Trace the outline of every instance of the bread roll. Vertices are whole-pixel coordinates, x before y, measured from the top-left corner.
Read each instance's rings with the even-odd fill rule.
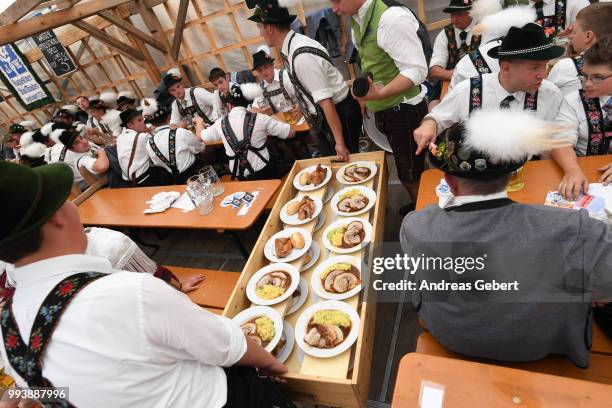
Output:
[[[296,201],[298,200],[290,202],[290,203],[287,207],[287,213],[288,215],[292,215],[296,214],[299,210],[300,206],[300,201]]]
[[[294,232],[291,236],[290,238],[293,248],[298,249],[303,249],[305,244],[304,239],[304,238],[301,233],[297,232]]]

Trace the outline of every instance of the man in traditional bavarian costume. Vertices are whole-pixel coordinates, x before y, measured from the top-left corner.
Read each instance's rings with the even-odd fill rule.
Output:
[[[206,145],[190,131],[182,128],[170,128],[169,123],[171,111],[167,108],[158,105],[156,100],[152,98],[145,98],[141,103],[141,110],[145,117],[145,122],[151,124],[154,128],[146,146],[149,157],[154,165],[164,169],[168,173],[167,178],[171,180],[173,184],[185,184],[188,178],[198,173],[203,164],[195,156],[203,151]]]
[[[244,84],[239,86],[234,84],[230,90],[228,101],[231,111],[207,129],[202,129],[201,123],[197,129],[196,134],[200,136],[205,143],[214,143],[222,141],[227,155],[230,159],[229,163],[232,179],[237,178],[241,180],[256,180],[278,178],[276,166],[272,161],[266,143],[268,136],[274,136],[284,139],[295,137],[295,131],[287,124],[276,120],[267,115],[250,112],[246,109],[256,97],[261,96],[261,90],[258,84]]]
[[[443,81],[448,81],[452,78],[453,71],[456,65],[461,58],[479,47],[481,42],[481,36],[473,34],[473,20],[469,13],[472,7],[472,0],[451,0],[449,6],[442,10],[446,13],[450,13],[451,23],[443,28],[436,38],[430,63],[430,77]]]
[[[74,181],[82,191],[88,186],[86,182],[75,165],[76,160],[85,154],[75,152],[69,149],[69,146],[64,145],[59,138],[59,136],[63,130],[75,131],[84,135],[84,125],[79,125],[78,129],[70,125],[60,122],[57,123],[49,122],[40,129],[42,135],[47,137],[55,143],[55,144],[47,150],[45,159],[47,163],[64,163],[69,166],[73,173]]]
[[[564,96],[583,88],[579,78],[582,73],[583,58],[582,54],[590,47],[594,45],[598,40],[612,34],[612,3],[597,3],[588,6],[580,11],[569,35],[572,50],[579,55],[569,58],[565,58],[557,62],[549,73],[548,80],[557,85],[562,92]]]
[[[409,214],[403,221],[400,231],[400,241],[405,255],[415,257],[462,260],[481,258],[482,266],[462,271],[443,268],[417,272],[415,284],[422,290],[413,296],[413,304],[432,336],[446,348],[471,357],[508,361],[535,361],[552,354],[564,354],[578,367],[588,367],[592,332],[591,302],[612,297],[612,230],[603,222],[589,217],[588,212],[538,205],[521,204],[509,199],[506,190],[512,172],[523,166],[530,155],[537,155],[558,145],[571,144],[570,140],[555,140],[553,136],[557,123],[543,121],[527,112],[495,111],[478,111],[464,123],[456,124],[444,131],[431,146],[429,161],[443,172],[453,196],[445,208],[433,205]],[[453,287],[443,291],[425,290],[421,283],[444,283],[453,282]],[[509,284],[498,288],[478,286],[480,282]]]
[[[117,109],[120,111],[124,111],[128,109],[136,109],[136,100],[131,92],[127,91],[122,91],[124,92],[119,92],[118,97],[116,101]]]
[[[296,15],[290,14],[287,8],[279,6],[278,0],[262,0],[255,9],[255,14],[248,19],[257,23],[260,33],[268,46],[277,47],[281,52],[284,66],[294,87],[295,95],[302,113],[309,125],[319,136],[321,154],[332,154],[332,150],[327,146],[326,139],[332,134],[335,145],[335,150],[341,160],[348,160],[349,153],[357,153],[362,123],[361,112],[357,101],[352,97],[341,73],[334,65],[327,51],[321,44],[307,36],[294,32],[289,25],[295,20]]]
[[[9,156],[11,160],[14,159],[19,160],[19,142],[22,134],[28,131],[23,125],[19,124],[13,124],[9,126],[9,131],[5,138],[5,143],[9,150],[8,156]]]
[[[370,111],[374,112],[377,128],[387,136],[394,155],[399,179],[415,201],[417,196],[420,176],[424,166],[423,155],[417,156],[415,152],[417,147],[410,135],[427,112],[427,104],[421,93],[421,84],[427,76],[427,64],[422,45],[417,34],[419,23],[411,11],[400,4],[384,0],[334,0],[331,7],[338,13],[351,17],[352,37],[361,57],[362,71],[372,73],[368,93],[358,100]],[[405,213],[415,207],[408,205],[400,208],[400,213]],[[382,83],[382,87],[373,83]]]
[[[86,124],[89,118],[88,108],[89,104],[89,100],[85,95],[81,95],[76,98],[75,102],[78,109],[75,115],[76,120],[81,123]]]
[[[193,119],[196,115],[202,118],[207,125],[211,125],[217,118],[214,109],[214,95],[206,90],[198,87],[185,88],[182,82],[182,77],[179,70],[176,68],[168,71],[164,77],[163,81],[168,93],[176,99],[172,103],[170,124],[187,128],[193,128]]]
[[[296,105],[293,86],[285,69],[279,70],[274,67],[274,60],[265,49],[261,49],[253,55],[253,70],[257,73],[263,93],[263,97],[255,100],[252,106],[253,111],[271,115],[283,111],[283,107]],[[265,102],[266,107],[260,106]]]
[[[135,186],[148,186],[168,184],[172,184],[168,178],[160,177],[165,175],[165,170],[154,167],[150,159],[147,151],[147,147],[149,135],[149,130],[146,125],[141,111],[134,110],[128,110],[121,113],[122,122],[124,127],[123,131],[117,139],[117,154],[122,173],[123,180],[130,182]]]
[[[116,110],[108,109],[107,105],[100,99],[94,99],[89,101],[89,118],[86,124],[85,135],[89,140],[101,146],[104,146],[113,144],[116,138],[121,132],[121,125],[118,113]]]
[[[573,92],[565,96],[565,101],[556,119],[559,123],[566,123],[571,126],[570,130],[558,134],[563,137],[570,136],[575,142],[574,146],[557,149],[552,152],[552,157],[564,171],[564,177],[559,186],[559,190],[562,194],[571,199],[575,199],[582,193],[588,192],[589,180],[582,171],[576,158],[578,156],[601,155],[612,155],[612,35],[601,39],[585,52],[582,80],[584,88]],[[600,182],[612,183],[612,170],[608,167],[600,169],[606,172],[602,176]]]
[[[202,309],[182,293],[148,273],[135,273],[114,270],[107,259],[86,254],[87,239],[76,208],[68,198],[72,184],[72,173],[63,163],[31,168],[3,161],[0,165],[0,197],[5,215],[0,223],[0,260],[14,264],[15,293],[2,309],[0,323],[2,334],[1,356],[7,373],[12,376],[19,387],[70,387],[65,407],[196,407],[217,408],[294,407],[269,380],[258,377],[254,367],[273,375],[285,373],[288,369],[260,346],[246,336],[235,322]]]
[[[554,46],[551,38],[546,36],[542,27],[532,22],[521,28],[512,27],[500,45],[490,50],[487,55],[500,60],[500,72],[482,75],[460,83],[447,94],[439,105],[433,108],[414,133],[420,152],[436,139],[437,135],[454,124],[467,119],[473,111],[480,109],[486,110],[503,109],[532,111],[540,119],[552,120],[556,117],[563,99],[562,95],[557,87],[545,79],[547,75],[547,64],[550,59],[558,58],[564,51],[562,47]]]
[[[107,156],[105,150],[87,140],[80,132],[75,129],[56,129],[51,134],[51,139],[55,140],[70,152],[74,153],[72,156],[74,169],[80,173],[80,169],[84,168],[95,176],[105,173],[109,167],[109,161]]]
[[[495,72],[499,72],[499,63],[497,59],[488,55],[489,50],[500,45],[503,37],[507,35],[508,31],[511,27],[522,27],[527,23],[535,21],[536,15],[532,7],[528,6],[515,6],[510,8],[504,9],[499,8],[497,12],[492,13],[482,17],[481,21],[475,26],[474,30],[482,35],[482,45],[477,49],[471,52],[460,60],[455,68],[449,85],[449,89],[453,88],[462,81],[476,76]],[[476,2],[473,7],[478,8],[480,2]]]

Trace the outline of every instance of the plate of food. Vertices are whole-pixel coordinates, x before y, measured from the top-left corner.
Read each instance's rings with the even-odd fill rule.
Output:
[[[345,165],[338,170],[336,174],[336,178],[340,183],[350,185],[363,183],[373,178],[376,174],[377,170],[377,166],[375,162],[367,161],[362,161],[360,162],[352,162]]]
[[[289,201],[281,208],[280,215],[281,221],[289,225],[301,225],[309,222],[316,218],[321,212],[323,205],[321,199],[306,195],[300,198],[296,198]]]
[[[307,299],[309,290],[308,284],[304,278],[300,278],[300,281],[297,289],[293,292],[290,305],[285,313],[285,317],[297,311],[304,304]]]
[[[332,211],[341,216],[355,216],[369,211],[374,205],[376,201],[376,193],[370,188],[362,186],[352,186],[339,190],[334,196],[330,204]]]
[[[317,266],[311,277],[311,284],[314,292],[322,298],[332,300],[341,300],[349,298],[360,292],[362,287],[361,272],[361,263],[360,258],[344,255],[329,258]]]
[[[258,270],[250,279],[247,284],[246,291],[247,296],[250,301],[258,305],[268,306],[282,302],[291,296],[298,286],[300,278],[300,274],[296,267],[290,264],[284,263],[273,263]]]
[[[313,233],[317,231],[321,228],[322,228],[325,223],[326,219],[326,216],[324,212],[321,212],[317,218],[317,220],[313,230]]]
[[[247,309],[236,315],[232,320],[236,322],[247,336],[270,352],[274,349],[280,340],[283,329],[283,321],[279,313],[275,310],[267,306],[256,306]]]
[[[322,236],[323,244],[329,251],[337,253],[349,253],[357,251],[361,249],[371,241],[372,237],[372,225],[367,221],[363,219],[350,217],[337,220],[328,226],[324,231]]]
[[[311,234],[307,231],[301,228],[289,228],[278,232],[271,237],[266,243],[264,250],[265,257],[272,262],[290,262],[300,257],[306,253],[310,247],[312,242]]]
[[[280,340],[274,349],[271,353],[273,355],[282,363],[286,361],[292,352],[295,341],[294,329],[288,321],[283,321],[283,329]]]
[[[300,272],[304,272],[314,265],[317,261],[320,255],[320,248],[316,241],[313,241],[309,249],[304,256],[303,263],[302,268],[301,266]]]
[[[300,171],[295,177],[293,181],[293,184],[295,188],[301,191],[312,191],[324,186],[330,181],[333,172],[329,166],[318,164],[319,165],[314,165]]]
[[[305,353],[315,357],[326,358],[338,355],[349,349],[357,339],[360,325],[360,318],[356,311],[345,302],[330,300],[313,304],[302,313],[298,319],[295,329],[295,338],[298,345]]]

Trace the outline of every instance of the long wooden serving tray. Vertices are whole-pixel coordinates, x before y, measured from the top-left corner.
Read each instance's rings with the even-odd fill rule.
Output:
[[[294,400],[345,407],[365,407],[367,402],[376,310],[376,305],[370,291],[368,302],[364,301],[364,294],[368,289],[364,284],[363,292],[343,301],[356,309],[361,319],[358,339],[351,349],[335,357],[322,359],[305,355],[300,359],[301,351],[296,343],[289,358],[285,363],[290,370],[285,376],[287,383],[282,385],[284,389]],[[279,216],[282,207],[288,200],[306,195],[323,199],[327,189],[333,189],[334,193],[347,186],[336,181],[336,173],[345,163],[332,163],[333,156],[299,161],[295,163],[264,226],[226,307],[223,314],[230,318],[252,305],[246,295],[246,286],[251,276],[257,271],[270,263],[264,256],[264,246],[271,236],[285,227]],[[350,155],[351,162],[362,161],[375,162],[378,168],[375,178],[358,185],[372,188],[378,194],[374,208],[358,217],[370,221],[373,227],[372,243],[383,239],[388,174],[385,162],[385,155],[383,151]],[[313,242],[317,242],[321,250],[321,255],[316,263],[301,275],[309,285],[308,298],[302,307],[285,319],[294,327],[301,313],[313,303],[315,298],[310,282],[311,276],[319,263],[327,259],[331,255],[322,242],[322,234],[326,227],[339,218],[331,209],[330,201],[322,206],[326,217],[324,225],[313,236]],[[309,192],[297,191],[293,185],[293,179],[301,170],[320,163],[331,167],[333,172],[331,180],[325,187]],[[291,300],[273,306],[283,317]],[[312,233],[317,219],[300,226]],[[349,254],[361,259],[370,247],[366,246],[363,250]],[[303,257],[290,263],[300,269],[303,263]]]

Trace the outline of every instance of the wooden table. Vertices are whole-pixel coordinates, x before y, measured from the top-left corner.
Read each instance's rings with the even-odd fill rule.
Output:
[[[296,131],[297,132],[307,132],[311,129],[310,128],[306,120],[304,120],[301,124],[297,125],[291,125],[292,129]],[[274,118],[284,123],[287,123],[282,112],[279,112],[272,115]]]
[[[400,362],[391,406],[395,408],[419,407],[419,397],[422,381],[428,381],[445,386],[443,403],[445,408],[462,407],[552,407],[556,408],[569,407],[612,407],[612,386],[597,383],[479,363],[414,353],[410,353],[404,356]]]
[[[537,161],[531,161],[526,164],[524,168],[525,187],[520,191],[508,193],[509,198],[521,203],[530,204],[543,204],[545,200],[547,192],[557,190],[560,182],[563,176],[563,172],[556,163],[551,160],[541,160]],[[437,169],[431,169],[424,172],[421,177],[416,209],[419,210],[429,205],[438,203],[438,197],[436,194],[435,189],[444,173]],[[585,174],[591,182],[597,182],[601,174],[598,169],[612,161],[612,156],[606,155],[601,156],[591,156],[578,158],[578,161]]]

